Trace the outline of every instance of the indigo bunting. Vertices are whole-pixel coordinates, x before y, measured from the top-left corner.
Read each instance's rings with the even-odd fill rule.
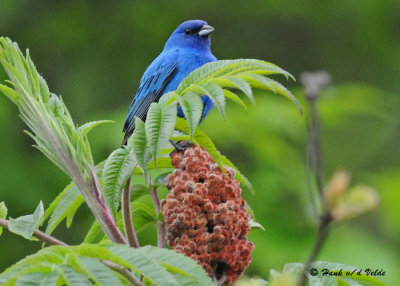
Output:
[[[123,130],[125,134],[122,146],[125,145],[128,139],[132,134],[135,128],[135,116],[145,121],[149,107],[152,102],[158,102],[161,96],[168,92],[176,90],[180,83],[187,75],[207,62],[216,61],[216,57],[211,53],[210,46],[211,46],[210,35],[215,29],[202,20],[188,20],[179,25],[169,38],[166,43],[162,52],[149,66],[141,79],[139,88],[129,108]],[[201,96],[204,105],[201,121],[213,107],[212,101],[206,96]],[[180,117],[185,117],[182,110],[179,106],[176,114]]]

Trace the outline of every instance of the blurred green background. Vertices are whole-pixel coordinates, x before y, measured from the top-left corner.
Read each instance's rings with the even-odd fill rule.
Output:
[[[381,279],[393,286],[400,281],[400,144],[400,16],[400,1],[380,0],[328,1],[179,1],[59,1],[0,0],[0,35],[10,37],[24,49],[29,48],[34,61],[54,93],[62,96],[78,124],[100,119],[113,119],[117,123],[97,128],[89,137],[97,163],[106,158],[110,152],[119,146],[123,136],[121,131],[125,115],[143,72],[160,51],[170,34],[180,22],[193,18],[203,18],[216,28],[212,41],[212,51],[219,59],[242,58],[259,58],[275,63],[298,77],[301,72],[322,69],[330,73],[334,82],[318,103],[323,126],[322,139],[326,180],[338,169],[347,169],[352,175],[352,185],[362,182],[375,188],[382,198],[378,211],[334,226],[318,259],[368,268],[384,269],[387,275]],[[316,227],[310,211],[310,203],[305,181],[304,152],[307,135],[308,110],[300,83],[279,79],[296,94],[305,108],[305,116],[301,117],[292,103],[276,95],[256,93],[257,104],[246,111],[232,104],[228,105],[226,122],[214,111],[201,126],[213,139],[220,150],[238,166],[254,185],[256,194],[244,193],[259,222],[266,227],[266,231],[252,233],[249,238],[257,245],[247,275],[268,279],[270,269],[281,270],[285,263],[305,261],[315,238]],[[32,146],[32,140],[21,131],[26,128],[18,117],[16,108],[4,97],[0,95],[0,201],[6,201],[11,217],[32,213],[40,199],[47,206],[70,180]],[[0,271],[24,256],[41,248],[41,243],[29,242],[5,231],[0,239]],[[92,220],[90,213],[83,206],[68,232],[63,223],[54,235],[70,243],[80,243]],[[152,242],[153,229],[149,229],[140,234],[142,241]],[[1,83],[6,79],[4,71],[0,70]]]

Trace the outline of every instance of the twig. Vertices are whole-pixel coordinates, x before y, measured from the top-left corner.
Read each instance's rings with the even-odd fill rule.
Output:
[[[139,243],[133,224],[131,213],[131,191],[130,187],[131,183],[131,177],[130,177],[127,182],[125,187],[123,191],[122,200],[122,211],[124,227],[128,240],[130,246],[136,248],[140,247]]]
[[[52,245],[58,245],[67,246],[67,244],[39,230],[35,230],[33,234],[33,236],[46,243]],[[5,219],[0,219],[0,226],[8,228],[9,224],[10,221]]]

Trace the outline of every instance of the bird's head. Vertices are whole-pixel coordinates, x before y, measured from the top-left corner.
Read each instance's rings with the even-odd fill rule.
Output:
[[[179,25],[176,30],[172,33],[165,46],[166,49],[173,48],[190,48],[202,50],[209,50],[211,43],[210,39],[210,35],[215,29],[202,20],[188,20]]]

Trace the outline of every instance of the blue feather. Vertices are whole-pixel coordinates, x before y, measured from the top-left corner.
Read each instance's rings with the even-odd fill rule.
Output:
[[[211,54],[210,45],[210,40],[208,31],[212,31],[212,27],[202,20],[191,20],[183,23],[175,30],[168,40],[162,52],[151,64],[145,72],[140,82],[139,88],[129,108],[123,130],[125,133],[123,144],[124,145],[135,129],[135,116],[145,121],[149,107],[152,102],[158,102],[161,96],[167,92],[176,90],[182,80],[193,71],[208,62],[216,61],[215,56]],[[208,97],[204,96],[202,98],[204,105],[202,119],[206,116],[213,106],[212,102]],[[182,109],[178,107],[178,116],[184,117]],[[199,32],[207,30],[207,32]]]

